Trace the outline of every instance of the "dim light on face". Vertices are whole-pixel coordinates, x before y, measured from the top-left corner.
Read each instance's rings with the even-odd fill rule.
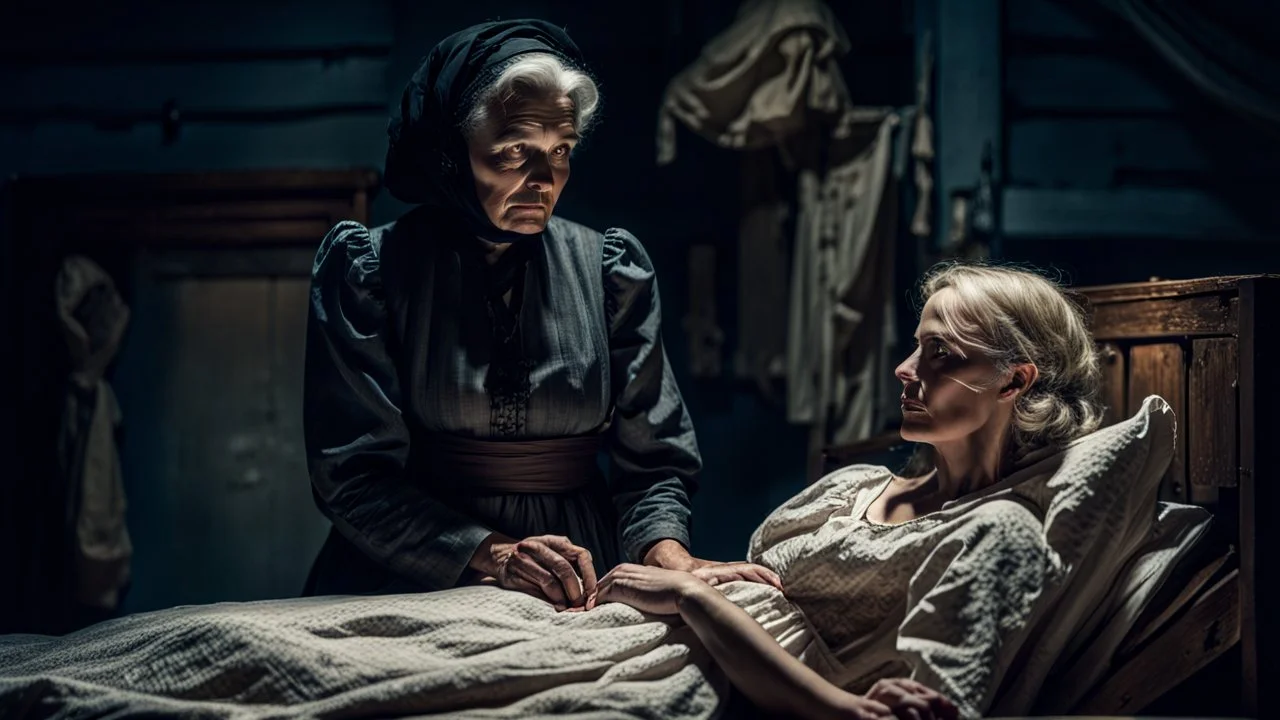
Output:
[[[500,230],[535,235],[545,228],[570,174],[570,156],[579,138],[574,126],[574,106],[569,98],[562,96],[521,97],[516,96],[493,104],[485,120],[469,140],[470,159],[479,201],[490,221]]]

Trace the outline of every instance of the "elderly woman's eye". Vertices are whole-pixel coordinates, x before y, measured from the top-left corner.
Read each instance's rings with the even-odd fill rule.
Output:
[[[522,144],[514,144],[504,148],[501,155],[504,160],[511,161],[517,161],[523,159],[526,154],[526,147]]]
[[[552,151],[552,156],[559,158],[564,158],[569,156],[573,149],[567,144],[556,146]]]

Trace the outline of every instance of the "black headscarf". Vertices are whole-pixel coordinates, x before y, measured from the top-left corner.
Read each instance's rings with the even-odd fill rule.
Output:
[[[488,218],[478,200],[466,142],[460,127],[478,92],[486,88],[509,60],[521,54],[540,52],[552,54],[574,69],[584,66],[579,49],[563,30],[543,20],[528,19],[488,22],[470,27],[445,38],[430,53],[404,89],[398,113],[391,117],[388,127],[389,143],[383,181],[391,195],[406,203],[434,205],[453,212],[464,229],[492,242],[513,242],[530,236],[499,230]]]

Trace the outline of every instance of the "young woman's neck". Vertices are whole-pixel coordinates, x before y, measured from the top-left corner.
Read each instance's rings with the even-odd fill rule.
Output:
[[[934,445],[934,454],[938,492],[949,499],[956,499],[994,484],[1003,476],[1008,438],[1008,430],[1004,423],[993,423],[961,439]]]

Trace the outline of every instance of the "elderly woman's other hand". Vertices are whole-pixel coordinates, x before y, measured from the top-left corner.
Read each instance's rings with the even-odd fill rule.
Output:
[[[560,609],[584,606],[588,597],[596,591],[597,580],[591,552],[562,536],[548,535],[526,538],[519,541],[494,533],[475,552],[470,565],[483,576],[493,577],[501,587],[520,591],[546,600]]]

